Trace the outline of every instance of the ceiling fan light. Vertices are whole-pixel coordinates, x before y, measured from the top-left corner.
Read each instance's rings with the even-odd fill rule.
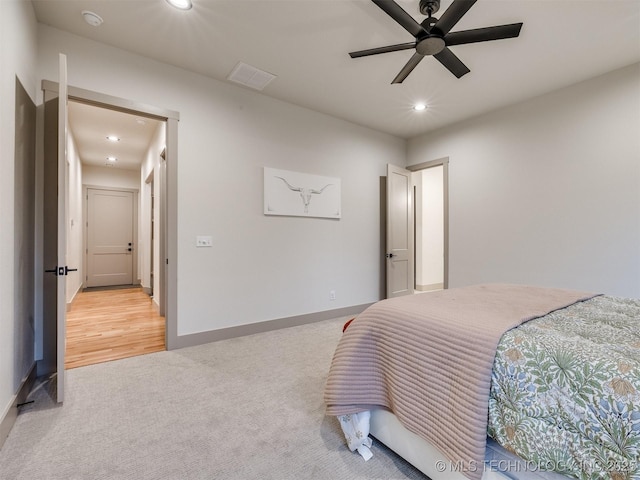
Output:
[[[117,160],[117,158],[113,156],[109,156],[108,158],[107,156],[107,160],[110,162],[116,162]]]
[[[189,10],[192,8],[192,4],[191,0],[166,0],[170,5],[178,9],[183,10]]]
[[[120,138],[114,135],[110,135],[106,137],[109,141],[116,142],[120,141]]]
[[[422,111],[426,110],[427,106],[423,103],[418,103],[413,106],[413,110],[416,111]]]

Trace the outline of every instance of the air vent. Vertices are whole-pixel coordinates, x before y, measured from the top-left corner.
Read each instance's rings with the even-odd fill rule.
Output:
[[[227,78],[228,80],[251,88],[257,90],[263,90],[276,76],[267,72],[263,71],[245,63],[239,62],[234,68]]]

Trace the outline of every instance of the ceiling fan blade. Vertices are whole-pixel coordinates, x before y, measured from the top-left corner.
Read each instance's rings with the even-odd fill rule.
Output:
[[[442,51],[437,54],[433,55],[436,59],[452,73],[458,78],[460,78],[467,73],[471,72],[462,61],[448,48],[444,48]]]
[[[392,84],[402,83],[413,70],[420,62],[424,57],[422,54],[415,53],[411,58],[394,79],[392,82]]]
[[[448,33],[444,38],[447,46],[466,44],[518,37],[523,24],[521,23],[512,24],[475,29]]]
[[[376,48],[358,51],[348,53],[352,58],[356,58],[373,55],[384,53],[392,52],[414,48],[415,48],[417,42],[411,42],[409,43],[405,43]]]
[[[433,28],[439,30],[442,35],[446,35],[451,29],[461,18],[475,3],[478,0],[455,0],[444,13]]]
[[[375,4],[389,15],[399,24],[415,37],[426,32],[418,22],[393,0],[372,0]]]

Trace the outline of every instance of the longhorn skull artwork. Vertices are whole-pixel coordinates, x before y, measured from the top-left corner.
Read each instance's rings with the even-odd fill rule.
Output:
[[[320,189],[315,189],[304,187],[295,187],[290,184],[285,178],[278,176],[273,177],[278,178],[284,182],[289,189],[295,192],[299,192],[304,205],[304,210],[305,214],[308,213],[309,206],[311,199],[312,195],[318,195],[322,193],[326,188],[333,184],[328,184]]]

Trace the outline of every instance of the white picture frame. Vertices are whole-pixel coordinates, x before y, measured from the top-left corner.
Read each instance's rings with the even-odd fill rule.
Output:
[[[264,215],[300,216],[339,219],[341,218],[341,182],[339,178],[322,176],[264,167]]]

